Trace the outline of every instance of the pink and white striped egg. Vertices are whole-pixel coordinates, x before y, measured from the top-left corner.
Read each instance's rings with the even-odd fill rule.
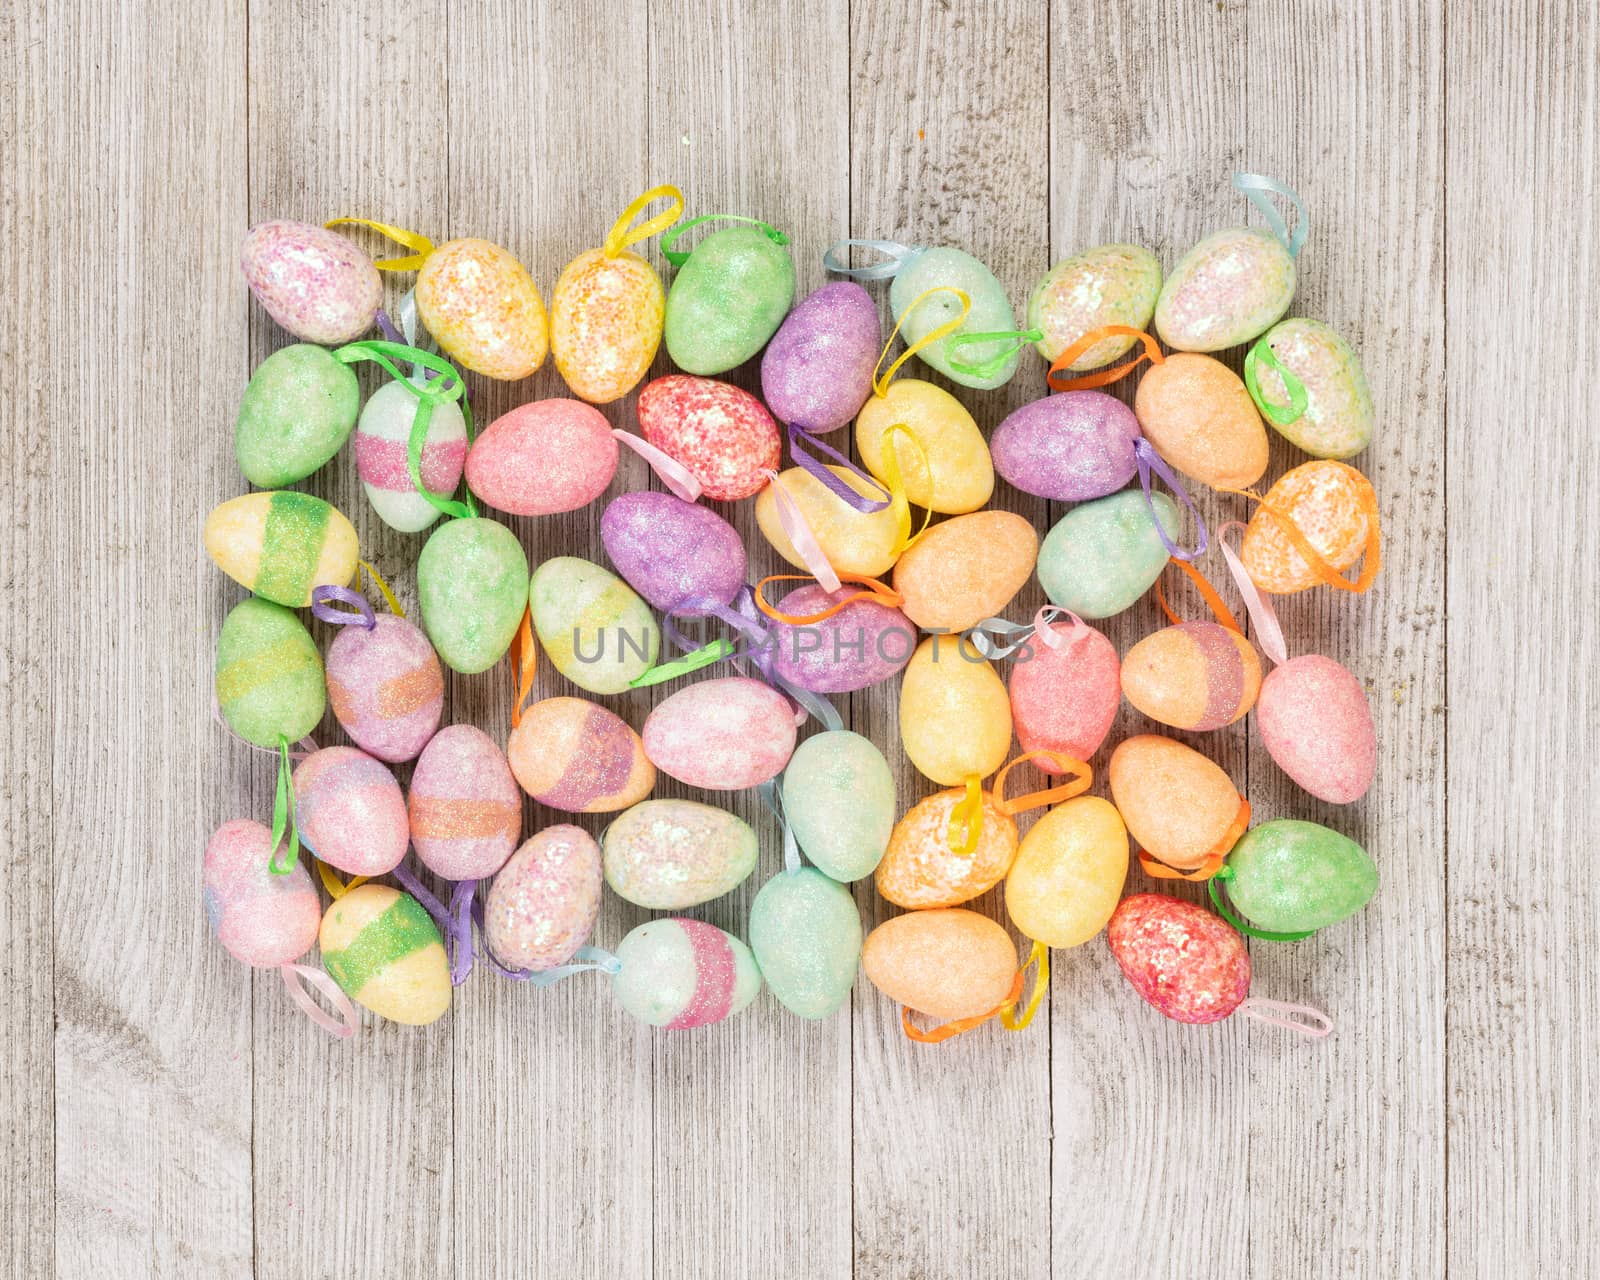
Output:
[[[369,398],[359,417],[355,433],[356,468],[373,509],[386,524],[401,532],[418,532],[431,526],[441,513],[414,487],[408,471],[408,444],[419,399],[403,382],[391,379]],[[425,433],[419,470],[424,483],[431,492],[444,496],[452,494],[460,481],[468,450],[465,420],[457,402],[434,405]]]
[[[349,626],[341,628],[327,650],[326,683],[329,702],[337,721],[358,747],[383,762],[398,763],[416,759],[438,729],[443,709],[444,681],[438,657],[424,633],[402,617],[387,614],[376,616],[373,627]]]
[[[212,835],[204,854],[202,877],[204,910],[223,947],[238,960],[255,967],[274,967],[296,961],[316,942],[322,913],[320,901],[304,864],[299,862],[286,874],[274,874],[269,867],[272,851],[271,831],[259,822],[240,819],[225,823]]]
[[[489,949],[502,964],[520,970],[543,971],[567,962],[588,937],[598,916],[603,880],[600,849],[592,837],[577,826],[562,823],[539,832],[521,845],[495,876],[485,902],[484,930]]]
[[[795,749],[796,733],[793,711],[784,696],[761,681],[741,676],[707,680],[678,691],[659,704],[645,721],[642,736],[645,754],[657,769],[682,782],[708,790],[729,791],[753,787],[781,773]]]
[[[738,939],[704,922],[680,918],[653,919],[629,932],[615,950],[621,968],[613,975],[613,988],[623,1009],[641,1022],[670,1030],[688,1029],[718,1022],[747,1008],[761,989],[762,979],[751,951]]]
[[[312,753],[295,768],[293,776],[297,821],[301,840],[322,861],[350,875],[375,876],[390,872],[404,857],[409,837],[406,803],[396,778],[383,763],[355,747],[333,746]]]
[[[424,750],[413,773],[408,808],[412,844],[424,865],[448,881],[489,878],[502,868],[519,842],[521,829],[521,794],[504,753],[481,729],[465,724],[446,727],[435,735]]]

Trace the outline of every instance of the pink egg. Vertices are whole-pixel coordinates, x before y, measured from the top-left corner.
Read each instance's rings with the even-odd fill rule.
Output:
[[[697,478],[706,497],[718,500],[736,500],[752,496],[767,484],[765,472],[779,467],[782,446],[775,421],[756,397],[730,384],[699,376],[673,375],[653,380],[642,389],[636,409],[644,439],[677,460]]]
[[[603,881],[600,849],[592,837],[578,827],[564,824],[548,828],[523,843],[495,876],[485,902],[484,934],[491,951],[501,963],[511,968],[542,971],[566,962],[588,937],[599,911]]]
[[[783,770],[794,750],[797,732],[788,700],[763,682],[739,676],[707,680],[678,691],[659,704],[645,722],[642,735],[646,755],[658,769],[683,782],[709,790],[742,790],[772,778]]]
[[[1053,633],[1069,641],[1063,649],[1050,648],[1037,636],[1030,642],[1031,658],[1013,663],[1009,679],[1009,694],[1016,736],[1024,751],[1051,749],[1086,762],[1100,748],[1114,721],[1121,700],[1120,665],[1115,648],[1101,632],[1085,625],[1079,633],[1057,622]],[[1045,757],[1033,762],[1046,772],[1059,774],[1062,770]]]
[[[228,821],[214,833],[205,850],[202,877],[205,912],[222,945],[237,959],[254,967],[272,967],[297,961],[316,941],[322,913],[321,904],[304,864],[299,862],[285,875],[270,871],[272,848],[270,829],[260,823],[247,820]]]
[[[394,763],[414,760],[437,730],[443,712],[444,680],[437,654],[422,631],[400,616],[379,614],[372,629],[355,626],[342,627],[328,648],[326,660],[327,696],[337,721],[358,747],[382,761]]]
[[[406,804],[397,780],[384,764],[356,748],[337,746],[316,751],[296,766],[293,775],[297,821],[301,840],[320,860],[348,874],[366,876],[386,875],[404,857],[409,837]]]
[[[241,267],[249,287],[273,318],[289,332],[307,342],[332,346],[355,340],[371,329],[383,296],[379,274],[371,258],[349,239],[322,226],[276,219],[251,227],[241,246]]]
[[[1376,738],[1369,705],[1359,680],[1334,659],[1319,655],[1304,655],[1275,668],[1262,682],[1255,713],[1261,737],[1271,757],[1290,778],[1315,797],[1331,803],[1348,804],[1360,799],[1372,785],[1376,764]]]
[[[604,492],[616,471],[619,446],[605,417],[591,405],[572,399],[548,399],[522,405],[494,420],[472,446],[464,467],[470,490],[491,507],[516,515],[542,515],[580,509]]]
[[[1114,958],[1138,994],[1166,1017],[1190,1024],[1214,1023],[1228,1016],[1247,998],[1250,981],[1250,959],[1240,935],[1217,916],[1195,904],[1159,894],[1137,894],[1121,901],[1107,926],[1108,943]]]
[[[515,848],[521,835],[521,795],[504,753],[487,735],[472,725],[453,725],[440,730],[424,749],[413,774],[408,806],[412,844],[422,862],[439,876],[452,881],[489,878],[502,867]]]

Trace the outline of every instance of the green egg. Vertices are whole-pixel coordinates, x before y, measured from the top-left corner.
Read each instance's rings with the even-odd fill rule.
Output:
[[[1156,582],[1169,558],[1142,490],[1130,489],[1075,506],[1052,528],[1040,547],[1037,568],[1038,579],[1051,602],[1090,619],[1108,618],[1130,607]],[[1177,505],[1163,493],[1152,496],[1163,527],[1175,542],[1181,535],[1182,521]]]
[[[356,424],[361,399],[355,373],[324,348],[308,344],[295,344],[272,354],[257,369],[243,394],[236,422],[235,443],[237,460],[245,478],[258,487],[276,489],[299,481],[314,473],[336,455]]]
[[[1253,350],[1250,362],[1255,384],[1251,393],[1267,422],[1294,445],[1316,458],[1344,460],[1361,452],[1371,442],[1375,419],[1371,392],[1359,357],[1348,342],[1324,322],[1306,318],[1289,318],[1271,327]],[[1284,372],[1299,383],[1304,395],[1304,406],[1296,415],[1297,402],[1285,385]]]
[[[277,748],[280,735],[292,743],[309,734],[323,717],[326,697],[322,660],[309,632],[290,609],[262,599],[252,597],[239,603],[225,618],[218,641],[215,671],[215,695],[225,721],[239,736],[260,747]]]
[[[1377,870],[1370,856],[1355,842],[1328,828],[1312,822],[1286,819],[1267,822],[1249,831],[1232,849],[1225,864],[1231,871],[1226,890],[1235,910],[1258,928],[1273,932],[1294,933],[1312,931],[1343,920],[1360,910],[1372,898],[1377,886]]]
[[[783,776],[782,791],[785,814],[801,849],[824,875],[844,884],[873,874],[885,851],[895,822],[896,792],[892,771],[881,752],[868,738],[843,729],[815,734],[802,742],[793,754]]]
[[[795,295],[795,269],[790,253],[758,226],[739,225],[714,232],[699,243],[676,274],[665,303],[664,340],[671,359],[684,372],[709,376],[734,368],[759,353],[786,317]]]
[[[971,307],[959,330],[919,351],[920,360],[959,384],[976,389],[993,389],[1007,384],[1016,372],[1020,352],[1013,350],[991,370],[979,375],[952,366],[949,339],[964,334],[1016,332],[1014,313],[1003,285],[980,260],[955,248],[924,249],[906,261],[894,278],[890,291],[891,311],[901,323],[901,335],[909,346],[940,326],[960,316],[960,300],[946,289],[916,302],[927,291],[944,285],[966,293]],[[990,360],[1005,348],[1002,343],[985,343],[956,348],[957,359],[970,366]]]
[[[541,649],[554,667],[580,688],[593,693],[613,694],[622,692],[655,663],[660,650],[660,632],[649,606],[622,580],[601,567],[579,557],[556,557],[541,564],[528,583],[527,600]]]
[[[848,999],[857,970],[863,935],[859,913],[849,890],[813,867],[778,873],[761,888],[751,907],[749,923],[750,945],[767,986],[785,1007],[802,1018],[822,1019],[836,1012]]]
[[[518,539],[504,526],[488,518],[450,519],[432,533],[418,559],[417,584],[424,627],[445,666],[467,675],[490,668],[507,652],[527,604],[528,562]]]

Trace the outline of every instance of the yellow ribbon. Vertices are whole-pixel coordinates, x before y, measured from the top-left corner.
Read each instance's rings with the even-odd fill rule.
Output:
[[[883,480],[890,492],[890,506],[897,522],[897,536],[893,554],[896,559],[912,546],[927,530],[931,519],[934,494],[934,478],[930,461],[925,450],[908,425],[897,422],[885,429],[882,441],[883,455],[882,460]],[[930,504],[925,512],[921,528],[915,534],[911,533],[910,503],[899,467],[895,439],[897,433],[905,437],[921,459],[922,467],[928,478]]]
[[[965,779],[966,795],[952,808],[947,831],[947,842],[952,852],[964,856],[970,856],[975,852],[982,829],[983,815],[983,800],[980,776],[974,774]]]
[[[895,326],[874,370],[873,388],[876,395],[882,397],[886,395],[888,386],[899,369],[916,354],[930,345],[956,332],[965,323],[971,308],[970,298],[964,291],[953,286],[937,285],[919,294],[902,313]],[[908,347],[880,377],[879,372],[906,320],[926,298],[941,291],[953,294],[959,300],[961,311],[956,318],[936,327]]]
[[[1015,1015],[1015,1003],[1009,1000],[1001,1006],[1000,1017],[1003,1026],[1010,1031],[1021,1031],[1029,1025],[1041,1004],[1049,983],[1049,950],[1042,942],[1034,941],[1030,955],[1021,970],[1025,973],[1028,967],[1037,964],[1037,973],[1032,993],[1020,1016]]]
[[[435,249],[433,242],[420,234],[369,219],[341,216],[323,224],[328,228],[351,224],[364,226],[377,231],[404,247],[414,251],[409,256],[376,261],[374,265],[381,271],[406,271],[419,269]]]
[[[398,600],[386,582],[370,563],[359,559],[356,577],[358,584],[363,570],[378,589],[393,614],[402,619],[406,616]]]
[[[316,858],[316,863],[322,885],[332,898],[337,901],[350,891],[369,881],[372,877],[360,876],[352,877],[348,882],[342,881],[338,874],[327,864]]]
[[[673,185],[661,185],[646,191],[629,204],[618,218],[606,236],[601,250],[607,258],[614,258],[631,245],[661,232],[678,220],[684,212],[684,200],[681,191]],[[667,210],[651,218],[629,232],[629,225],[649,203],[662,198],[670,199],[671,203]]]

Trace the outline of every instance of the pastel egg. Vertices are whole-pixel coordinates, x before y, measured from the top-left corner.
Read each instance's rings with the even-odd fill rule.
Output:
[[[276,750],[281,736],[292,743],[309,734],[321,720],[326,704],[323,664],[311,636],[295,615],[286,608],[258,598],[247,598],[234,607],[223,621],[216,654],[214,691],[223,719],[236,734],[255,745]]]
[[[745,390],[709,378],[673,375],[653,380],[641,390],[636,412],[645,439],[683,465],[699,482],[706,498],[734,501],[754,495],[767,483],[765,472],[779,467],[781,444],[777,426],[761,402]]]
[[[207,553],[224,573],[261,598],[296,609],[310,606],[313,588],[320,585],[346,586],[354,576],[358,555],[356,530],[342,514],[320,498],[293,491],[247,494],[218,505],[206,518],[203,537]]]
[[[581,698],[560,697],[541,700],[526,708],[508,740],[507,757],[518,784],[537,802],[563,811],[588,813],[609,812],[631,807],[649,795],[656,781],[656,770],[646,756],[639,736],[615,713]]]
[[[419,317],[445,353],[472,371],[497,380],[518,380],[534,372],[544,360],[549,340],[545,307],[532,278],[524,266],[505,249],[481,239],[465,238],[441,244],[427,257],[415,279],[415,299]]]
[[[437,926],[414,898],[386,885],[365,883],[332,902],[323,917],[319,935],[322,962],[330,977],[357,1003],[384,1018],[406,1025],[425,1025],[438,1020],[448,1009],[451,993],[449,965]]]
[[[777,420],[811,433],[826,433],[848,424],[871,393],[874,368],[882,341],[877,306],[868,291],[852,281],[829,282],[808,296],[786,318],[766,348],[761,365],[762,395]]]
[[[756,355],[778,329],[791,307],[795,286],[795,269],[788,251],[760,228],[744,225],[717,230],[698,243],[677,273],[666,299],[664,333],[668,353],[675,365],[691,374],[710,375],[730,370]]]
[[[1270,232],[1259,228],[1235,228],[1217,232],[1200,241],[1175,264],[1160,292],[1154,315],[1157,333],[1167,345],[1180,351],[1209,352],[1247,343],[1263,333],[1286,313],[1296,287],[1296,263],[1282,242]]]
[[[1154,494],[1150,503],[1137,490],[1120,492],[1074,507],[1055,524],[1039,548],[1038,580],[1051,602],[1089,619],[1111,617],[1135,604],[1156,581],[1170,558],[1157,530],[1155,518],[1174,540],[1181,534],[1182,521],[1176,504],[1164,494]]]
[[[1133,838],[1153,857],[1179,870],[1198,870],[1209,857],[1224,855],[1245,829],[1250,810],[1224,771],[1214,762],[1174,740],[1156,735],[1138,735],[1124,740],[1112,754],[1108,769],[1112,798]]]
[[[1240,935],[1215,915],[1196,904],[1159,894],[1137,894],[1124,899],[1113,913],[1107,928],[1108,948],[1139,996],[1168,1018],[1191,1024],[1210,1024],[1227,1017],[1247,998],[1250,981],[1250,959]]]
[[[439,731],[424,750],[413,773],[408,799],[408,819],[413,846],[422,862],[434,873],[449,881],[488,878],[502,867],[521,839],[522,799],[504,754],[491,738],[473,725],[451,725]]]
[[[506,653],[520,623],[527,599],[528,563],[520,542],[508,528],[488,518],[450,519],[430,536],[418,559],[417,584],[423,624],[444,665],[465,675],[489,669]]]
[[[667,492],[642,491],[619,495],[607,505],[600,521],[600,536],[606,552],[620,576],[654,608],[694,617],[704,613],[693,602],[729,605],[746,582],[748,566],[745,550],[738,531],[716,512],[701,504],[687,502]]]
[[[1270,328],[1263,339],[1278,363],[1300,382],[1306,397],[1305,410],[1291,422],[1283,423],[1264,412],[1270,424],[1291,443],[1317,458],[1346,459],[1362,451],[1370,443],[1375,425],[1374,407],[1365,372],[1355,351],[1345,339],[1323,322],[1305,318],[1289,318]],[[1292,412],[1291,398],[1279,371],[1263,360],[1256,364],[1257,386],[1265,403]]]
[[[986,777],[1003,765],[1010,746],[1012,725],[1006,689],[991,667],[963,638],[935,635],[921,642],[906,669],[901,688],[899,720],[905,754],[924,776],[947,787],[963,784],[970,776]]]
[[[544,971],[568,961],[589,936],[599,913],[603,881],[599,848],[591,836],[578,827],[564,824],[546,828],[523,843],[496,874],[484,902],[484,936],[491,953],[505,966],[519,970]]]
[[[942,325],[959,318],[962,305],[948,288],[959,289],[967,295],[971,307],[959,329],[950,335],[1016,332],[1015,317],[1004,288],[985,264],[962,250],[941,247],[924,249],[906,260],[894,277],[890,291],[890,305],[906,344],[914,344]],[[993,372],[981,375],[963,371],[953,364],[947,336],[918,352],[922,361],[959,384],[976,389],[993,389],[1007,384],[1017,369],[1018,353],[1013,351]],[[968,365],[980,364],[996,355],[999,347],[977,343],[954,352],[956,359]],[[917,302],[921,294],[940,285],[948,287]]]
[[[310,476],[336,455],[356,424],[361,395],[354,371],[320,346],[296,344],[275,352],[257,367],[244,393],[235,423],[235,450],[240,469],[250,483],[269,490],[283,487]]]
[[[237,959],[252,966],[269,968],[297,961],[316,942],[321,913],[320,901],[304,864],[298,862],[285,874],[274,874],[269,867],[273,851],[270,829],[258,822],[235,819],[220,826],[205,847],[202,872],[203,898],[205,913],[224,948]]]
[[[612,979],[613,990],[626,1013],[646,1024],[675,1031],[717,1023],[749,1006],[761,989],[762,977],[749,948],[738,939],[710,925],[691,919],[655,919],[636,927],[622,939],[615,952],[620,967]]]
[[[394,776],[384,764],[354,747],[332,746],[314,752],[294,767],[293,776],[297,823],[301,840],[320,860],[350,875],[384,876],[404,858],[409,838],[406,801]]]
[[[795,749],[796,731],[793,711],[784,696],[758,679],[727,677],[702,681],[677,691],[658,704],[645,721],[642,733],[645,754],[657,768],[680,781],[708,790],[743,790],[780,774]]]
[[[990,444],[996,471],[1020,491],[1053,500],[1078,502],[1099,498],[1122,489],[1137,472],[1135,446],[1142,435],[1134,413],[1117,398],[1091,389],[1052,394],[1015,410],[995,429]]]
[[[924,630],[962,631],[987,617],[999,615],[1024,586],[1035,566],[1040,542],[1030,522],[1011,512],[992,510],[959,516],[930,527],[898,560],[892,583],[902,597],[902,612]]]
[[[864,942],[861,961],[866,977],[890,1000],[943,1022],[986,1015],[1007,1000],[1017,971],[1016,953],[1010,935],[997,922],[961,907],[912,912],[887,920],[872,931]]]
[[[1358,472],[1343,463],[1314,460],[1285,473],[1270,489],[1247,525],[1239,556],[1252,582],[1262,591],[1287,595],[1319,585],[1323,581],[1295,547],[1278,516],[1292,520],[1312,546],[1335,570],[1343,571],[1360,559],[1370,534],[1369,511],[1376,514],[1376,500],[1370,483]]]
[[[885,852],[895,820],[896,794],[893,774],[881,751],[867,738],[843,729],[818,733],[799,743],[783,775],[782,793],[785,816],[801,850],[823,874],[845,884],[871,874]]]
[[[1024,837],[1006,878],[1005,901],[1011,920],[1023,934],[1050,947],[1075,947],[1087,942],[1105,928],[1121,897],[1130,859],[1126,828],[1114,805],[1096,796],[1077,796],[1055,807],[1038,820]]]
[[[408,446],[418,402],[410,383],[392,379],[373,393],[362,410],[355,430],[355,454],[358,475],[373,509],[386,524],[400,532],[417,533],[432,525],[442,513],[414,487],[409,473]],[[458,402],[448,401],[432,406],[420,455],[419,472],[428,491],[441,496],[453,495],[459,483],[469,449],[465,421]]]
[[[829,617],[799,625],[773,621],[767,626],[773,673],[785,682],[816,693],[833,694],[863,689],[892,678],[907,665],[919,639],[916,629],[900,610],[866,598],[851,601]],[[857,594],[858,589],[848,584],[831,594],[819,585],[807,585],[787,594],[777,603],[778,612],[798,617],[809,617]]]
[[[900,431],[892,434],[895,463],[910,503],[939,513],[958,514],[979,510],[993,494],[994,472],[989,448],[970,413],[949,393],[926,381],[901,377],[889,385],[884,395],[873,395],[862,405],[856,424],[856,441],[864,469],[887,484],[890,478],[887,455],[892,427],[902,427],[914,438],[915,444]]]
[[[1107,325],[1121,325],[1143,330],[1150,324],[1161,288],[1162,274],[1158,259],[1149,250],[1133,244],[1105,244],[1054,264],[1032,291],[1027,308],[1027,327],[1043,332],[1035,348],[1052,364],[1059,354],[1089,332]],[[1111,336],[1097,343],[1066,368],[1073,372],[1084,372],[1111,364],[1129,351],[1136,340],[1130,336]]]
[[[801,513],[826,558],[837,572],[875,578],[894,566],[903,534],[896,513],[888,507],[869,512],[860,512],[829,491],[818,478],[797,467],[782,472],[777,483]],[[777,496],[770,485],[757,496],[755,506],[756,521],[762,534],[783,559],[795,567],[807,568],[783,527]],[[836,465],[827,469],[858,495],[881,500],[882,495],[859,477]]]
[[[733,813],[691,800],[645,800],[622,814],[606,829],[603,839],[605,881],[625,900],[650,909],[679,910],[720,897],[738,886],[754,870],[758,843],[753,829]]]
[[[252,293],[278,324],[302,341],[334,347],[357,339],[372,328],[382,297],[381,279],[372,259],[347,238],[321,226],[286,220],[273,220],[254,225],[244,237],[240,255],[241,269]]]
[[[909,909],[953,907],[979,896],[1003,880],[1018,850],[1017,823],[999,808],[990,792],[982,792],[983,817],[976,848],[964,855],[951,850],[949,832],[951,815],[966,793],[962,787],[935,793],[916,804],[895,825],[886,852],[874,873],[878,891],[886,900]]]
[[[1302,655],[1271,671],[1262,683],[1256,710],[1256,723],[1269,755],[1288,776],[1310,794],[1329,803],[1348,804],[1360,799],[1370,788],[1376,769],[1376,740],[1370,708],[1360,681],[1337,661],[1320,655]]]
[[[1268,443],[1264,426],[1243,382],[1231,369],[1211,357],[1180,352],[1146,370],[1135,394],[1135,412],[1144,434],[1164,460],[1183,473],[1213,488],[1239,489],[1253,484],[1264,473],[1268,459]]]
[[[616,471],[619,446],[606,419],[593,407],[575,399],[547,399],[518,406],[495,420],[473,444],[464,466],[470,490],[489,506],[515,515],[536,516],[575,510],[588,505],[605,491]]]
[[[425,635],[409,621],[391,614],[378,615],[371,630],[360,626],[342,626],[327,650],[326,673],[328,699],[337,721],[358,747],[379,760],[394,763],[415,760],[439,727],[443,709],[444,683],[440,661]]]
[[[647,605],[621,580],[597,565],[577,557],[558,557],[542,563],[529,581],[527,598],[540,645],[558,671],[585,691],[603,694],[620,693],[654,664],[660,649],[659,628]]]
[[[1242,836],[1227,858],[1227,893],[1235,909],[1258,928],[1273,932],[1310,932],[1345,919],[1362,909],[1376,892],[1378,878],[1375,864],[1361,846],[1339,833],[1313,822],[1282,819],[1262,824]]]
[[[768,988],[785,1007],[802,1018],[822,1019],[838,1011],[850,997],[862,946],[863,933],[858,909],[848,889],[812,867],[776,874],[756,895],[750,911],[750,945]]]
[[[610,403],[627,394],[647,373],[661,341],[666,297],[657,271],[643,258],[626,249],[609,256],[603,249],[591,249],[572,260],[560,274],[552,295],[550,315],[550,345],[557,369],[575,396],[595,404]]]
[[[1029,642],[1026,660],[1015,654],[1009,677],[1008,691],[1016,735],[1023,751],[1050,750],[1087,762],[1100,748],[1114,721],[1121,701],[1120,665],[1115,648],[1101,632],[1087,626],[1069,632],[1058,626],[1057,633],[1068,637],[1061,648],[1050,647],[1036,637]],[[1046,756],[1032,762],[1041,770],[1055,775],[1063,770]]]
[[[1161,724],[1192,731],[1207,731],[1237,722],[1255,705],[1262,681],[1260,662],[1253,646],[1238,632],[1212,622],[1186,622],[1157,631],[1134,644],[1120,666],[1122,691],[1134,707]]]

